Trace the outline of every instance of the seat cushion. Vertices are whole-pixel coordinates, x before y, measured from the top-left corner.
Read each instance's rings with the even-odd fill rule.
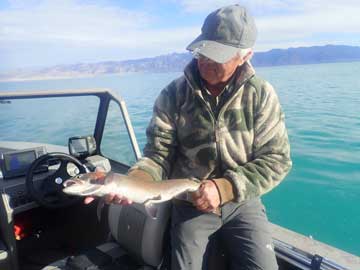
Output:
[[[114,239],[133,257],[147,265],[157,267],[162,261],[164,253],[164,243],[166,240],[166,233],[168,228],[171,208],[171,202],[165,202],[157,205],[157,217],[154,219],[148,215],[144,205],[134,204],[127,206],[112,204],[109,209],[109,223],[110,231]]]

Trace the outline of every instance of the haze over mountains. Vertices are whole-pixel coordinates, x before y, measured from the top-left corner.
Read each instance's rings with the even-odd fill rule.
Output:
[[[47,68],[28,70],[19,70],[0,74],[0,81],[14,81],[27,80],[68,78],[93,76],[105,74],[114,74],[134,72],[170,72],[181,71],[192,58],[191,54],[187,52],[185,53],[175,53],[148,58],[122,61],[112,61],[93,63],[82,63],[70,65],[59,65]],[[275,49],[265,52],[260,52],[256,53],[251,61],[254,66],[262,67],[267,66],[290,65],[312,64],[338,62],[345,62],[360,61],[360,47],[340,45],[328,45],[324,46],[304,47],[284,49]]]

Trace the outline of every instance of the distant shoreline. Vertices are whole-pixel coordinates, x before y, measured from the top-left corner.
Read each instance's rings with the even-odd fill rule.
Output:
[[[188,52],[184,53],[174,53],[155,57],[132,60],[118,61],[110,61],[94,63],[83,63],[68,65],[59,65],[40,69],[24,70],[0,73],[0,82],[16,82],[46,80],[55,80],[89,78],[107,75],[122,75],[134,73],[152,73],[181,72],[188,63],[192,60],[192,55]],[[275,49],[265,52],[256,52],[251,61],[254,66],[258,68],[267,67],[303,65],[360,62],[360,47],[341,45],[326,45],[322,46],[304,47],[284,49]]]
[[[21,82],[30,81],[49,80],[58,80],[73,79],[88,78],[100,76],[104,75],[108,75],[106,74],[94,74],[92,75],[88,74],[89,75],[85,74],[84,75],[66,76],[37,76],[25,78],[19,78],[13,77],[2,79],[0,79],[0,82]]]
[[[132,74],[143,73],[149,73],[147,74],[156,73],[181,72],[182,71],[177,71],[149,72],[139,71],[137,72],[133,72],[113,73],[91,74],[78,75],[72,76],[37,76],[25,78],[16,78],[0,79],[0,83],[13,82],[23,82],[34,81],[57,80],[78,79],[91,78],[107,76],[114,76],[118,75],[120,76]],[[327,62],[319,63],[297,64],[290,64],[267,66],[255,66],[255,68],[271,68],[291,66],[306,66],[311,65],[334,64],[358,63],[360,62],[360,60],[356,60],[354,61],[349,61]]]

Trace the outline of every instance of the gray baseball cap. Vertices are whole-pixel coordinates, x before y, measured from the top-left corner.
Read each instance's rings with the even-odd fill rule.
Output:
[[[231,5],[216,10],[208,15],[205,20],[201,30],[201,33],[186,49],[194,53],[200,54],[218,63],[224,63],[230,60],[241,49],[252,48],[255,43],[257,33],[257,29],[253,18],[244,7],[237,5]]]

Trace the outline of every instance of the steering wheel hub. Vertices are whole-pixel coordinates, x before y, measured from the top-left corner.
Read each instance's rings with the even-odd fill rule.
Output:
[[[55,177],[55,183],[59,185],[60,185],[64,182],[62,178],[61,177],[57,177],[56,179]]]
[[[80,174],[88,172],[87,168],[76,158],[68,154],[62,153],[48,153],[48,154],[41,156],[33,162],[28,170],[26,177],[26,185],[29,193],[37,203],[47,208],[60,208],[72,205],[80,200],[81,198],[68,195],[61,191],[64,189],[63,182],[67,179],[71,178],[74,175],[70,175],[67,168],[69,163],[70,163],[76,166],[76,172],[80,173]],[[54,172],[45,177],[40,184],[34,182],[34,172],[42,165],[48,163],[49,160],[56,160],[61,165]]]

